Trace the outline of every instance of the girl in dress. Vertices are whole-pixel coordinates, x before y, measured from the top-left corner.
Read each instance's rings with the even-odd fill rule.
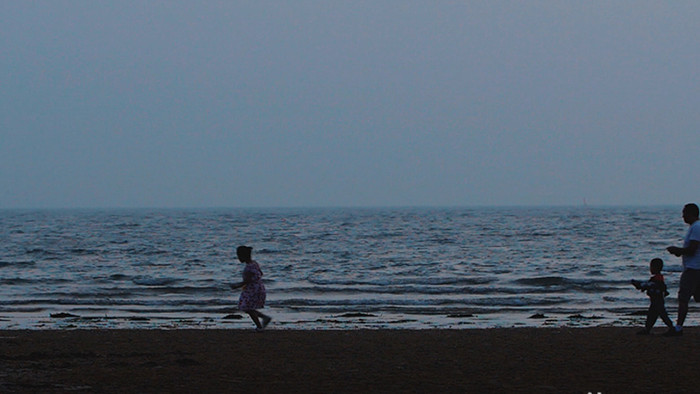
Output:
[[[272,318],[256,310],[264,307],[266,296],[266,290],[262,281],[262,272],[258,263],[252,260],[252,247],[244,246],[237,247],[237,256],[240,262],[246,264],[243,273],[243,282],[231,285],[232,289],[243,288],[239,299],[238,308],[249,315],[255,324],[258,330],[262,330],[268,325]]]

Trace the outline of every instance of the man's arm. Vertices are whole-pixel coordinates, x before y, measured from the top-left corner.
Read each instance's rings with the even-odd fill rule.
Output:
[[[679,257],[682,256],[694,256],[697,251],[700,245],[700,241],[694,240],[690,240],[688,247],[685,248],[672,246],[667,248],[667,251],[672,254]]]

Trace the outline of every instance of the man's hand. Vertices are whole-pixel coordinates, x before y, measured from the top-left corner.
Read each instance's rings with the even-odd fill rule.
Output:
[[[682,256],[683,252],[683,248],[678,247],[674,246],[671,246],[667,248],[667,250],[668,252],[678,257]]]

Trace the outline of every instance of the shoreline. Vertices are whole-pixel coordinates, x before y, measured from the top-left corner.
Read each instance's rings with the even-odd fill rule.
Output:
[[[0,356],[3,366],[0,376],[0,392],[239,392],[251,390],[258,392],[573,392],[695,392],[700,382],[694,361],[700,342],[700,327],[687,327],[683,337],[636,336],[637,328],[619,327],[589,328],[514,328],[435,330],[273,330],[268,331],[207,329],[198,330],[0,330]],[[657,325],[654,333],[661,334],[665,329]]]
[[[438,311],[428,314],[418,314],[402,312],[351,311],[332,313],[286,311],[273,308],[264,308],[265,313],[273,317],[272,330],[360,330],[364,329],[417,330],[516,328],[555,328],[636,327],[643,326],[648,306],[643,305],[638,308],[621,310],[595,309],[548,310],[544,309],[520,310],[505,309],[499,312],[470,310]],[[86,314],[66,308],[58,311],[35,313],[8,313],[0,315],[0,330],[52,330],[75,329],[101,330],[142,329],[154,330],[189,329],[252,329],[253,324],[249,317],[239,311],[217,314],[176,314],[172,313],[154,314]],[[700,325],[700,310],[691,303],[687,322],[689,326]],[[673,318],[677,315],[674,305],[666,309]]]

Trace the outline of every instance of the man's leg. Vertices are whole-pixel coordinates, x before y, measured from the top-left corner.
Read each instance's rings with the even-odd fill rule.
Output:
[[[690,299],[695,292],[697,287],[698,277],[698,271],[690,269],[685,269],[681,275],[679,286],[678,299],[678,310],[677,329],[682,328],[688,312]]]
[[[688,311],[689,306],[689,302],[687,301],[681,300],[679,299],[678,309],[678,313],[677,326],[682,327],[686,318]]]

